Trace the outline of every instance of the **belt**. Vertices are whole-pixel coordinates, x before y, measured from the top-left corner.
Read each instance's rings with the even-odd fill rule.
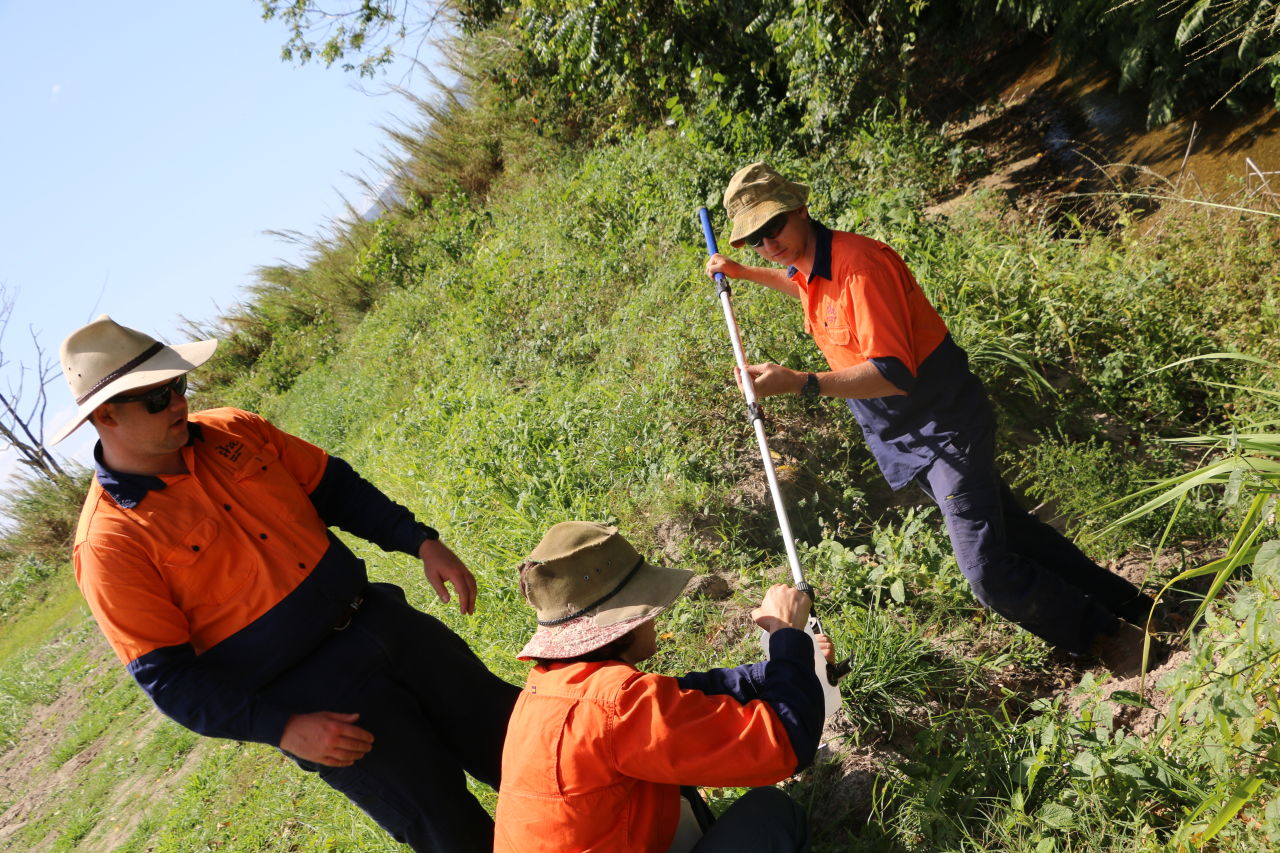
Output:
[[[335,621],[332,629],[335,631],[343,631],[350,625],[353,618],[362,604],[364,600],[363,596],[357,596],[344,606]]]

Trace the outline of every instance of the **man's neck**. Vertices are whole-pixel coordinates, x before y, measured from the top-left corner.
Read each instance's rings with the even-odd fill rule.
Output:
[[[187,467],[180,451],[156,456],[125,452],[109,447],[104,441],[102,452],[102,460],[108,468],[119,473],[137,475],[154,476],[177,475],[187,473]]]
[[[811,219],[805,222],[807,238],[806,243],[800,257],[795,261],[794,266],[805,276],[806,280],[811,276],[816,254],[817,235]]]

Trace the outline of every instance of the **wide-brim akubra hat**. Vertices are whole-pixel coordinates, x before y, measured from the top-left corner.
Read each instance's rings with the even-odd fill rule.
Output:
[[[536,612],[539,628],[517,656],[522,659],[558,659],[575,657],[604,646],[653,618],[676,599],[694,573],[688,570],[664,568],[650,564],[612,526],[591,522],[569,521],[551,527],[520,568],[520,585],[523,595]]]
[[[165,345],[145,333],[122,326],[105,314],[75,331],[63,341],[60,351],[61,366],[78,408],[73,419],[61,427],[47,444],[51,446],[63,440],[80,426],[94,409],[114,396],[168,380],[189,372],[210,359],[219,341],[212,339],[172,346]]]
[[[729,242],[735,248],[740,248],[748,236],[762,228],[774,216],[801,208],[807,203],[809,188],[805,185],[789,181],[765,162],[755,162],[741,169],[732,176],[723,198],[724,205],[733,225]]]

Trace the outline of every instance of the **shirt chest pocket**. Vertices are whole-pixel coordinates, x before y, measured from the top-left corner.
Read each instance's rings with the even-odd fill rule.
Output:
[[[215,518],[205,517],[196,522],[174,542],[162,559],[167,581],[179,606],[185,610],[207,604],[221,604],[231,599],[241,591],[252,573],[253,560],[247,554],[241,559],[230,558],[219,545],[220,528]]]
[[[267,442],[246,456],[235,475],[237,485],[243,494],[243,503],[257,514],[269,513],[289,524],[310,520],[314,515],[314,509],[306,493],[285,467],[280,458],[279,452],[273,444]]]
[[[845,347],[849,346],[853,338],[850,323],[850,314],[843,294],[839,292],[823,292],[819,297],[812,321],[811,333],[818,340],[838,346]]]
[[[851,329],[846,325],[839,326],[829,326],[821,329],[815,332],[815,338],[821,340],[822,342],[842,347],[848,347],[852,339]]]

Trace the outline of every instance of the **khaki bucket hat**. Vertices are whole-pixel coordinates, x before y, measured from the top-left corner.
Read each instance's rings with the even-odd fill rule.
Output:
[[[76,330],[63,341],[60,351],[61,366],[78,408],[75,417],[59,429],[47,444],[51,446],[63,440],[80,426],[94,409],[114,396],[173,378],[186,373],[208,360],[216,349],[218,341],[213,339],[173,346],[165,345],[146,334],[120,325],[104,314],[92,322]]]
[[[729,243],[735,248],[740,248],[748,236],[762,227],[774,216],[801,208],[806,204],[810,190],[807,186],[787,180],[765,162],[755,162],[741,169],[733,175],[724,194],[723,203],[733,225]]]
[[[517,656],[521,659],[557,659],[574,657],[604,646],[660,613],[677,598],[693,574],[690,570],[664,568],[651,565],[610,525],[570,520],[551,527],[520,568],[521,592],[537,614],[538,630]]]

